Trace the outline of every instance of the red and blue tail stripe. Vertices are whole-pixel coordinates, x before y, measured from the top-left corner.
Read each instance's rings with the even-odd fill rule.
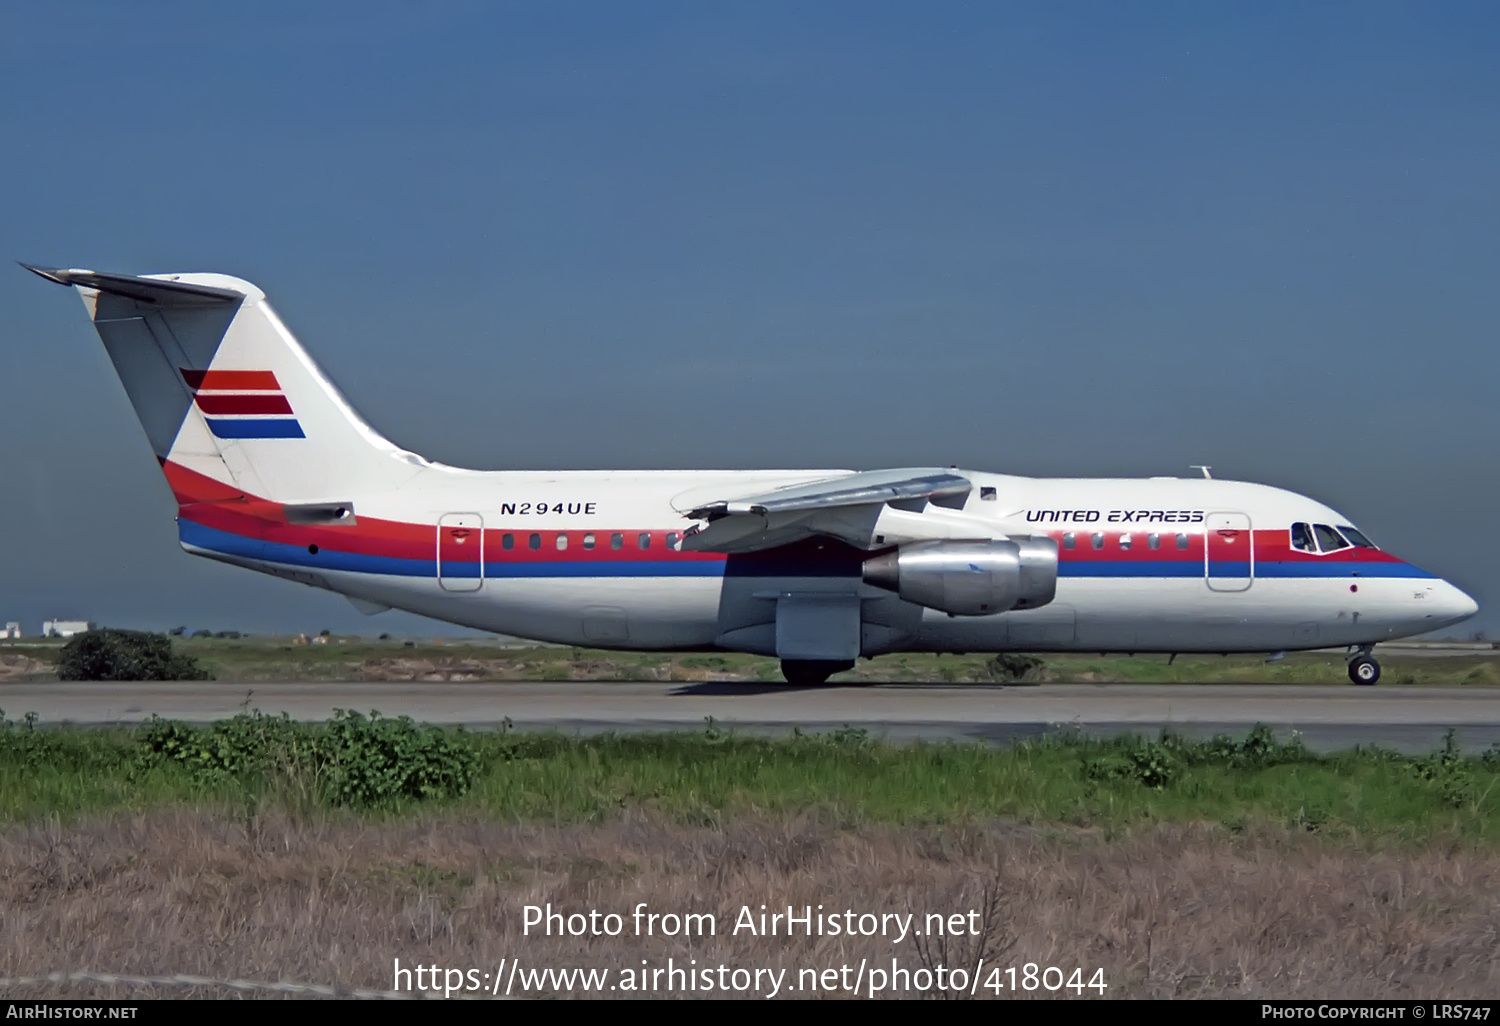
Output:
[[[220,370],[200,370],[181,369],[182,376],[194,394],[194,401],[215,437],[230,439],[263,438],[304,438],[305,434],[275,376],[272,371]]]

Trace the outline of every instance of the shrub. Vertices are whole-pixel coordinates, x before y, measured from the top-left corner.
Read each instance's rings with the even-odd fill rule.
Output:
[[[0,758],[15,759],[25,762],[40,761],[54,755],[57,746],[54,737],[36,730],[37,713],[28,712],[19,723],[5,718],[3,710],[0,710]]]
[[[22,767],[29,777],[44,767],[91,779],[104,777],[130,766],[132,753],[129,745],[108,731],[73,731],[38,728],[38,714],[29,711],[18,721],[9,720],[0,709],[0,766]]]
[[[1146,786],[1158,789],[1163,788],[1177,777],[1181,768],[1181,761],[1175,747],[1165,739],[1156,741],[1136,740],[1113,746],[1114,750],[1085,761],[1084,772],[1087,778],[1100,781],[1132,780]]]
[[[986,664],[986,669],[992,678],[997,680],[1018,682],[1037,680],[1045,666],[1044,661],[1033,656],[1016,653],[999,653]]]
[[[1463,756],[1454,731],[1451,727],[1445,732],[1443,748],[1427,756],[1415,759],[1408,764],[1409,770],[1416,778],[1432,786],[1444,803],[1457,809],[1476,802],[1478,798],[1472,765]]]
[[[1278,742],[1270,726],[1258,724],[1241,740],[1222,734],[1199,743],[1165,730],[1156,741],[1148,741],[1137,738],[1122,738],[1102,744],[1102,753],[1085,758],[1084,773],[1087,778],[1100,781],[1131,780],[1159,789],[1173,782],[1183,768],[1195,766],[1222,766],[1234,769],[1258,769],[1315,759],[1295,733],[1287,742]]]
[[[323,753],[329,764],[331,796],[338,804],[375,805],[402,799],[440,799],[465,795],[477,775],[479,759],[475,747],[461,737],[462,731],[449,731],[429,725],[419,725],[407,716],[391,719],[372,713],[369,719],[354,711],[336,710],[335,718],[324,727],[322,739]]]
[[[75,636],[62,648],[58,666],[59,679],[66,681],[120,681],[199,680],[212,679],[193,658],[174,652],[169,638],[161,634],[111,629],[93,629]]]
[[[258,710],[202,727],[196,727],[155,716],[136,733],[140,765],[147,767],[162,763],[175,763],[187,769],[195,783],[206,784],[253,774],[268,774],[277,769],[314,765],[316,747],[313,728],[290,720],[288,716],[268,717]]]
[[[873,748],[876,742],[870,735],[868,729],[845,724],[825,735],[826,743],[843,749],[864,750]]]
[[[1188,762],[1201,765],[1223,765],[1235,768],[1259,768],[1306,761],[1311,757],[1297,732],[1286,742],[1277,742],[1272,728],[1264,724],[1256,724],[1243,740],[1236,740],[1228,735],[1221,734],[1203,742],[1196,743],[1164,734],[1164,740],[1174,741]]]
[[[391,805],[402,800],[446,799],[466,794],[480,769],[478,750],[460,731],[418,724],[407,717],[388,718],[337,709],[334,719],[321,727],[292,721],[285,715],[271,718],[257,711],[201,727],[155,718],[136,733],[140,769],[171,763],[186,769],[193,783],[208,787],[232,780],[246,786],[277,779],[307,783],[333,804],[361,806]]]

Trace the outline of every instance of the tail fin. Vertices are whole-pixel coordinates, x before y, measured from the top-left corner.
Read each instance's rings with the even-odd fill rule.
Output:
[[[363,421],[277,317],[260,289],[241,279],[215,274],[185,274],[136,277],[74,269],[56,270],[25,266],[47,280],[77,288],[156,453],[171,479],[175,465],[249,495],[285,504],[347,499],[353,493],[392,488],[430,464],[392,444]]]

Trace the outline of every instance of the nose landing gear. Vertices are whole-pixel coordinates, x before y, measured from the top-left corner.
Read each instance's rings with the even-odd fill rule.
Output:
[[[1373,645],[1364,645],[1359,647],[1357,654],[1349,661],[1348,672],[1351,682],[1357,685],[1375,685],[1381,677],[1381,667],[1371,654]]]

